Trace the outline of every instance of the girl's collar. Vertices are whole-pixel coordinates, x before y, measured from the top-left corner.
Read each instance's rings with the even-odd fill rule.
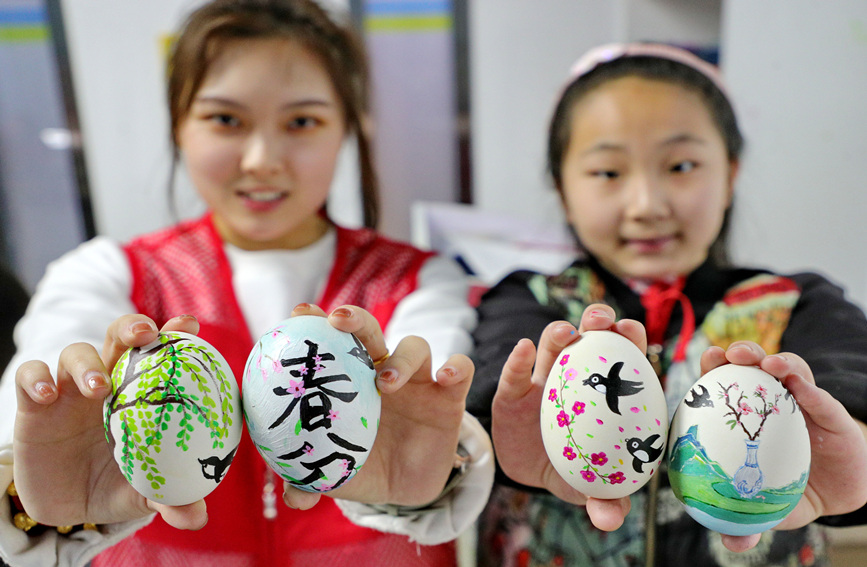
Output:
[[[731,284],[728,272],[719,266],[711,259],[707,259],[703,264],[685,276],[683,291],[696,306],[697,312],[702,311],[705,304],[712,304],[720,299]],[[621,307],[628,313],[636,313],[635,309],[643,310],[639,300],[642,291],[634,289],[628,282],[621,279],[610,272],[592,255],[588,253],[585,258],[577,263],[585,263],[598,275],[605,287],[613,296],[617,297]],[[648,281],[643,285],[649,285]]]

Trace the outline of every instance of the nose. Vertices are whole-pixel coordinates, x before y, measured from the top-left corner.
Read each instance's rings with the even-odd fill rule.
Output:
[[[636,174],[629,179],[627,190],[623,193],[626,199],[625,214],[630,218],[638,220],[650,220],[667,217],[671,212],[668,192],[661,181],[649,174]]]
[[[248,138],[241,162],[241,169],[246,173],[258,176],[270,176],[279,173],[284,166],[280,142],[273,136],[265,132],[260,132],[252,135]]]

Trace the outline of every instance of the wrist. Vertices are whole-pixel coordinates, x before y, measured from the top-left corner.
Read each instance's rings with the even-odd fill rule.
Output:
[[[31,536],[39,535],[49,530],[54,529],[60,534],[65,535],[74,533],[83,530],[98,530],[97,525],[90,523],[86,523],[77,525],[61,526],[48,526],[37,522],[27,514],[19,497],[13,480],[6,490],[6,494],[9,498],[13,525]]]
[[[369,507],[379,512],[394,516],[409,516],[421,511],[435,507],[438,503],[448,496],[460,483],[467,473],[470,466],[471,457],[468,452],[463,446],[459,444],[456,451],[452,469],[446,482],[443,489],[438,496],[431,501],[425,504],[414,506],[404,506],[392,504],[369,505]]]

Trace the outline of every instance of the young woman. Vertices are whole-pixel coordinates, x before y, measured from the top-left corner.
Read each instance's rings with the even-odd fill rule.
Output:
[[[99,237],[55,262],[38,288],[29,313],[17,330],[18,352],[2,389],[0,484],[5,488],[13,479],[17,496],[0,504],[0,556],[14,564],[114,565],[222,565],[397,564],[450,565],[456,562],[453,539],[483,505],[488,491],[452,491],[444,498],[470,497],[464,523],[423,505],[437,498],[455,468],[459,435],[477,470],[492,470],[484,433],[463,416],[464,399],[473,370],[466,353],[476,314],[466,303],[466,287],[457,265],[365,229],[350,230],[331,223],[325,207],[339,151],[347,136],[357,136],[367,227],[376,222],[376,186],[365,129],[367,79],[363,54],[355,38],[311,0],[214,0],[193,11],[176,42],[170,63],[169,96],[172,138],[179,158],[209,210],[203,217],[121,244]],[[174,509],[147,501],[131,489],[110,456],[101,423],[102,401],[111,390],[107,375],[124,349],[153,341],[158,328],[195,331],[224,355],[239,380],[255,339],[289,314],[327,315],[335,327],[356,332],[376,360],[384,407],[378,437],[364,470],[332,495],[373,504],[404,505],[419,509],[388,508],[394,515],[357,505],[345,507],[357,523],[380,527],[381,532],[351,523],[331,500],[287,488],[286,502],[304,512],[273,503],[282,484],[258,456],[246,433],[226,479],[205,501]],[[36,525],[28,534],[12,525],[13,515],[54,525],[92,523],[98,527],[66,535]],[[54,380],[48,366],[59,360]]]

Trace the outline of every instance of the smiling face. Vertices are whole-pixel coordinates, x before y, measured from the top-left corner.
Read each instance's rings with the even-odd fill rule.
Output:
[[[724,141],[706,106],[696,92],[668,82],[628,76],[603,83],[578,100],[571,113],[571,134],[562,165],[562,191],[568,218],[584,247],[610,271],[621,278],[664,278],[688,274],[704,262],[721,228],[725,212],[730,204],[737,164],[729,161]]]
[[[346,133],[346,124],[341,104],[326,71],[317,57],[299,43],[284,39],[228,40],[211,64],[186,116],[180,120],[177,135],[181,155],[194,185],[212,212],[217,230],[225,241],[245,249],[298,248],[311,244],[324,234],[328,222],[319,214],[328,196],[339,151]]]

